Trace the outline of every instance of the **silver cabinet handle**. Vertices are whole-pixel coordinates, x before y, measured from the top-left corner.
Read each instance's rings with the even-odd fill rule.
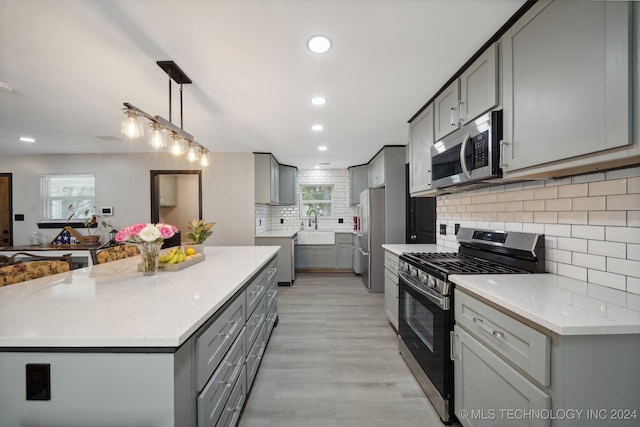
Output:
[[[453,362],[454,361],[459,358],[459,356],[455,354],[454,350],[455,344],[455,338],[456,338],[458,334],[454,331],[450,331],[450,358]]]
[[[459,107],[458,109],[459,113],[458,122],[460,123],[464,122],[463,113],[462,115],[464,102],[461,99],[459,102]]]
[[[452,127],[454,127],[456,126],[454,118],[454,115],[455,107],[451,107],[451,112],[450,123]]]
[[[494,336],[498,338],[504,339],[505,335],[504,332],[496,330],[490,328],[484,324],[483,319],[473,317],[473,322],[479,326],[487,332],[491,333]]]
[[[510,144],[507,142],[503,140],[502,139],[499,143],[500,149],[499,155],[500,155],[499,163],[499,167],[501,168],[505,168],[509,165],[505,161],[504,147]]]

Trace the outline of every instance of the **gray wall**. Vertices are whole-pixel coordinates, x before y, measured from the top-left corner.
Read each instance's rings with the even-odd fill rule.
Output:
[[[16,156],[1,156],[0,161],[0,172],[13,174],[13,214],[25,214],[25,221],[13,222],[14,245],[28,244],[30,233],[38,229],[36,223],[41,220],[42,212],[40,197],[40,175],[56,173],[94,173],[96,177],[96,207],[113,206],[115,216],[108,218],[115,227],[122,227],[137,222],[150,221],[150,170],[182,170],[193,169],[193,165],[184,160],[176,159],[167,153],[147,153],[143,154],[83,154]],[[211,153],[210,166],[203,170],[203,216],[208,221],[215,221],[214,234],[207,240],[206,245],[254,245],[254,166],[252,153]],[[53,237],[57,230],[42,230]]]

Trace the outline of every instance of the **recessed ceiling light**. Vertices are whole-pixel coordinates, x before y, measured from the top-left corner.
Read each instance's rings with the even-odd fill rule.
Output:
[[[13,92],[13,87],[6,83],[2,82],[0,82],[0,89],[1,89],[5,90],[9,92]]]
[[[332,41],[327,36],[321,35],[317,35],[311,37],[307,42],[307,47],[311,52],[316,53],[325,53],[329,51],[332,47]]]
[[[314,105],[319,106],[326,104],[327,101],[326,98],[325,98],[321,96],[318,96],[311,98],[310,102]]]
[[[312,130],[318,132],[323,130],[323,125],[319,124],[316,124],[311,127]]]
[[[319,146],[318,149],[320,151],[325,151],[329,148],[326,146]]]
[[[321,166],[318,165],[314,166],[314,169],[320,169],[320,167]]]
[[[19,139],[21,142],[32,143],[36,142],[36,139],[31,137],[19,137]]]

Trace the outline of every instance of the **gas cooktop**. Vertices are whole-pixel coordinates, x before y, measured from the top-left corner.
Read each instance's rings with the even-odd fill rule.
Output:
[[[436,252],[438,253],[407,253],[403,254],[403,260],[408,261],[416,267],[420,267],[425,270],[435,269],[448,275],[453,274],[494,274],[525,273],[528,271],[521,269],[512,267],[498,263],[484,260],[458,253]]]

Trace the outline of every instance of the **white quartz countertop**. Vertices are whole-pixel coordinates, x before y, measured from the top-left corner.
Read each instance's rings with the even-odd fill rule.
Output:
[[[457,252],[454,250],[450,249],[440,246],[433,244],[383,244],[382,247],[386,250],[395,254],[399,256],[406,252]]]
[[[255,235],[256,238],[268,237],[277,238],[292,238],[297,234],[299,230],[276,230],[272,231],[268,231],[258,234]]]
[[[204,261],[177,272],[160,271],[154,276],[146,277],[136,270],[141,258],[135,257],[7,286],[0,287],[0,352],[5,347],[178,347],[184,342],[278,252],[279,246],[217,247],[206,246]]]
[[[459,288],[470,291],[518,315],[560,335],[640,334],[640,296],[606,287],[552,274],[537,274],[515,275],[452,275],[448,278]]]

